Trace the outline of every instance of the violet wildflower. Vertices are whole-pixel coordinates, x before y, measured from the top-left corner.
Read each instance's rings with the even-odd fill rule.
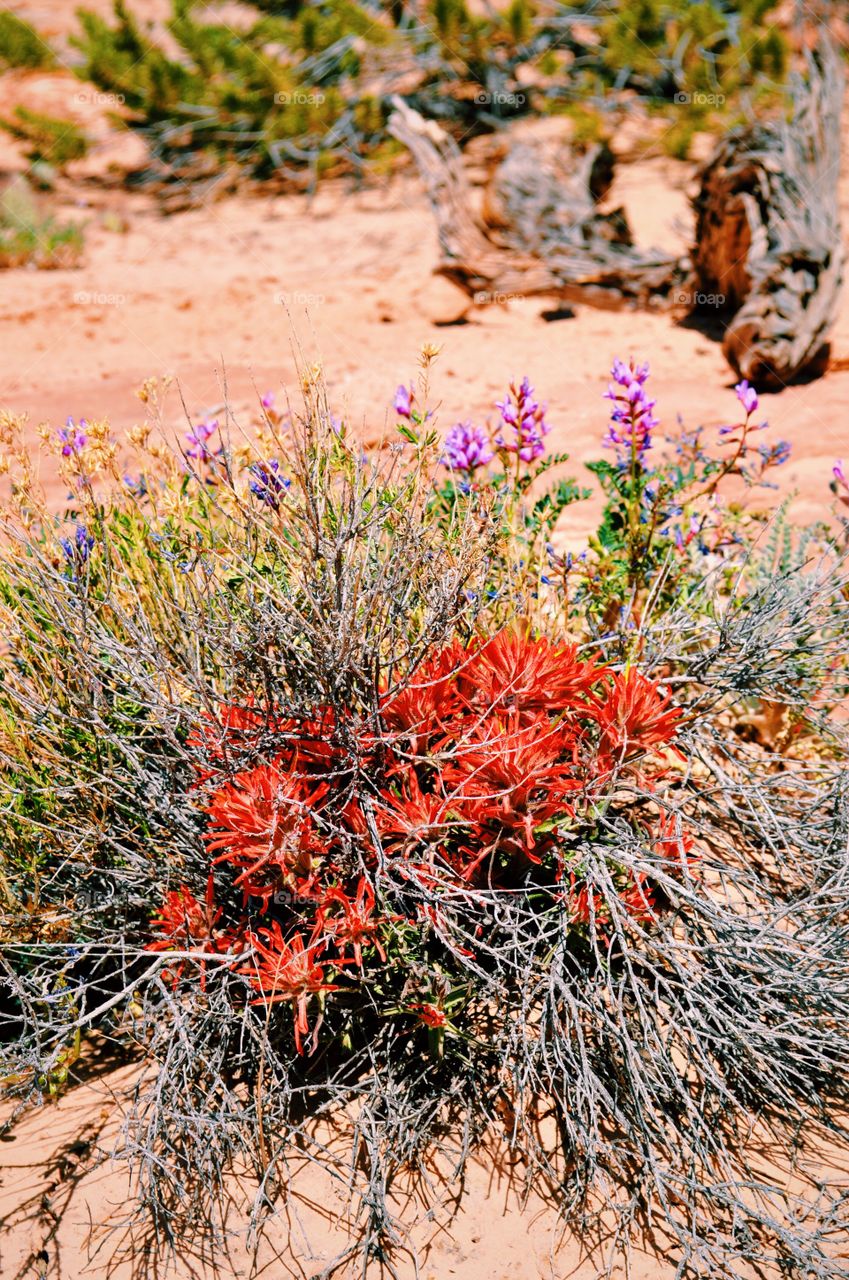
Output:
[[[249,483],[250,491],[262,502],[276,512],[280,506],[280,502],[286,491],[290,486],[290,480],[280,474],[280,465],[277,459],[272,459],[267,462],[258,462],[251,465],[248,470],[251,477]]]
[[[186,449],[186,456],[202,462],[209,462],[221,450],[212,451],[207,446],[211,437],[218,428],[218,420],[203,420],[184,435],[188,445]]]
[[[509,428],[513,434],[511,439],[504,439],[503,429],[499,429],[495,441],[498,448],[517,453],[523,462],[528,463],[542,456],[545,452],[544,437],[550,432],[550,426],[545,419],[545,406],[540,406],[534,397],[534,390],[526,375],[518,387],[514,383],[510,384],[509,393],[495,405],[501,414],[502,428]]]
[[[83,568],[88,561],[92,550],[95,544],[95,540],[84,525],[76,525],[73,536],[60,538],[59,542],[68,565],[72,579],[76,580],[77,573]]]
[[[834,479],[832,486],[840,502],[849,508],[849,479],[842,460],[838,460],[834,465],[832,470]]]
[[[62,455],[66,457],[78,454],[83,448],[87,441],[86,431],[88,426],[86,418],[81,418],[78,425],[71,416],[67,417],[65,427],[59,428],[57,434],[62,446]]]
[[[403,385],[399,385],[396,390],[394,400],[394,409],[398,416],[409,420],[412,418],[415,395],[412,385],[408,387]]]
[[[272,392],[266,392],[261,398],[261,406],[266,410],[271,410],[274,408],[275,398],[275,394]]]
[[[148,487],[147,480],[144,474],[140,473],[137,479],[128,474],[123,475],[123,482],[128,492],[134,497],[140,499],[148,495]]]
[[[440,463],[453,471],[471,474],[476,468],[487,465],[495,457],[487,435],[483,427],[466,422],[461,422],[454,425],[447,433],[445,439],[445,450]]]
[[[748,417],[757,410],[759,402],[757,394],[754,388],[749,385],[748,380],[744,379],[734,387],[738,399],[746,412]]]
[[[652,431],[658,424],[658,419],[651,413],[657,402],[646,394],[645,387],[650,371],[648,362],[638,365],[631,361],[627,366],[623,360],[615,359],[611,371],[612,382],[604,396],[614,403],[608,430],[603,442],[604,446],[617,450],[619,465],[628,468],[634,459],[641,463],[645,454],[652,446]]]

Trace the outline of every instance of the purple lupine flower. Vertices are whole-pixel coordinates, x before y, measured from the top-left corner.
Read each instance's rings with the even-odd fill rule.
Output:
[[[844,505],[849,506],[849,478],[842,460],[838,460],[834,465],[832,470],[834,479],[833,487],[840,502]]]
[[[218,420],[203,420],[184,435],[187,442],[186,456],[202,462],[208,462],[221,450],[212,451],[207,446],[211,437],[218,428]]]
[[[738,399],[746,412],[748,417],[757,410],[759,402],[757,394],[755,390],[745,378],[734,387]]]
[[[249,483],[250,491],[262,502],[276,512],[279,508],[281,499],[290,486],[290,480],[280,474],[280,465],[277,459],[272,459],[267,462],[258,462],[251,465],[248,470],[251,477]]]
[[[408,387],[403,385],[399,385],[396,390],[394,400],[394,409],[398,416],[409,420],[412,416],[415,398],[415,394],[412,385]]]
[[[87,441],[86,431],[88,426],[86,418],[80,418],[78,425],[70,414],[66,420],[66,426],[58,429],[57,435],[63,447],[61,451],[63,456],[67,457],[78,454],[83,448]]]
[[[534,389],[525,375],[518,388],[511,382],[508,394],[495,405],[501,414],[502,426],[512,430],[512,438],[506,440],[500,428],[494,440],[498,448],[517,453],[524,463],[531,462],[545,453],[544,437],[550,432],[550,426],[545,419],[545,406],[541,406],[534,398]]]
[[[604,396],[614,404],[607,433],[603,441],[604,446],[617,450],[619,465],[628,468],[634,455],[640,463],[652,444],[652,431],[659,423],[652,411],[657,402],[646,394],[645,387],[650,371],[648,362],[638,365],[631,361],[627,366],[623,360],[615,359],[611,371],[612,382]]]
[[[137,498],[142,498],[148,495],[148,486],[146,476],[142,473],[135,479],[127,473],[123,477],[123,482],[128,492],[133,496]]]
[[[73,536],[60,538],[59,542],[73,575],[86,564],[89,559],[91,551],[95,544],[95,540],[84,525],[76,525]]]
[[[471,474],[478,467],[487,465],[495,457],[487,435],[483,427],[466,422],[459,422],[448,431],[445,438],[445,451],[441,459],[442,464],[453,471]]]
[[[758,445],[758,452],[764,470],[767,466],[782,465],[789,460],[792,450],[791,443],[783,439],[767,445]]]

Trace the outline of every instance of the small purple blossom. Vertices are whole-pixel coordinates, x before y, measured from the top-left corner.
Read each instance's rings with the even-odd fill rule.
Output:
[[[275,394],[272,392],[266,392],[261,398],[261,406],[266,410],[271,410],[274,408],[275,398]]]
[[[604,447],[616,449],[620,466],[629,467],[635,456],[640,463],[652,444],[652,431],[659,424],[652,412],[657,400],[648,397],[644,386],[651,370],[647,361],[637,366],[632,360],[629,365],[620,359],[615,359],[611,371],[612,381],[605,395],[614,405],[608,430],[603,442]]]
[[[212,451],[207,447],[210,439],[218,428],[219,424],[217,420],[203,420],[184,435],[187,442],[186,455],[201,462],[208,462],[221,450]]]
[[[834,465],[832,469],[834,479],[834,483],[833,487],[840,502],[844,505],[849,506],[849,478],[842,460],[838,460]]]
[[[78,425],[72,417],[68,416],[65,427],[59,428],[57,434],[62,446],[62,455],[66,457],[79,454],[86,444],[88,424],[86,418],[81,418]]]
[[[445,451],[440,462],[452,471],[470,474],[479,467],[487,465],[495,457],[487,435],[483,427],[466,422],[459,422],[448,431],[445,438]]]
[[[130,475],[126,473],[123,477],[123,482],[128,492],[133,496],[137,498],[142,498],[148,495],[148,487],[147,480],[143,472],[136,480]]]
[[[290,486],[290,480],[280,474],[280,465],[277,459],[272,459],[267,462],[258,462],[251,465],[248,470],[251,477],[249,483],[250,491],[262,502],[275,511],[279,510],[281,500]]]
[[[399,385],[396,390],[394,400],[394,408],[399,417],[411,419],[412,417],[415,394],[412,385],[408,387],[403,385]]]
[[[513,434],[511,439],[505,439],[502,428],[497,432],[495,442],[498,448],[517,453],[523,462],[529,463],[545,454],[544,438],[551,429],[545,418],[545,406],[540,406],[534,397],[534,390],[526,375],[517,388],[514,382],[510,384],[509,393],[495,405],[501,416],[503,428],[509,428]]]
[[[77,573],[88,561],[92,550],[95,544],[95,540],[84,525],[76,525],[73,536],[60,538],[59,542],[74,579]]]
[[[757,446],[763,470],[768,466],[777,466],[782,465],[788,461],[791,455],[792,448],[790,442],[783,440],[779,440],[770,444]]]
[[[759,402],[757,394],[755,390],[745,378],[734,387],[738,399],[748,416],[756,412]]]

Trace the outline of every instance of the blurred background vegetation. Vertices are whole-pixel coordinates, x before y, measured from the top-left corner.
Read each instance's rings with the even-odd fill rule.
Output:
[[[754,114],[783,110],[785,85],[794,54],[792,16],[765,0],[592,0],[574,5],[547,0],[327,0],[267,0],[217,11],[214,5],[174,0],[169,20],[157,27],[147,22],[143,0],[117,0],[111,18],[80,9],[77,29],[61,59],[80,77],[119,102],[128,125],[144,134],[160,174],[189,180],[234,164],[256,178],[304,187],[326,174],[380,175],[395,166],[401,147],[385,133],[391,95],[399,92],[418,110],[449,128],[461,143],[519,117],[571,116],[575,140],[583,144],[611,137],[628,113],[665,117],[662,146],[686,159],[696,132],[718,131]],[[56,53],[20,18],[0,13],[0,66],[49,67]],[[19,115],[5,125],[31,136],[49,129],[49,121],[21,120]],[[69,128],[56,130],[72,151],[84,145]],[[60,166],[69,156],[53,154]]]

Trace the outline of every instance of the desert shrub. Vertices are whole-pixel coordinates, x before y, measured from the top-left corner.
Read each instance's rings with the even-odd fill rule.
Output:
[[[351,1188],[362,1261],[390,1259],[399,1232],[387,1200],[394,1175],[439,1151],[453,1186],[470,1154],[488,1141],[509,1149],[520,1173],[587,1229],[598,1218],[618,1256],[642,1223],[661,1231],[683,1275],[738,1276],[745,1265],[822,1278],[845,1274],[845,1205],[804,1163],[821,1141],[846,1152],[847,903],[845,735],[834,712],[847,692],[845,636],[849,583],[838,546],[822,533],[799,534],[721,496],[729,483],[751,495],[787,450],[760,440],[756,393],[739,384],[740,421],[709,441],[698,431],[661,442],[645,365],[614,363],[606,460],[593,467],[608,497],[601,528],[582,555],[569,555],[554,531],[582,492],[572,480],[547,477],[549,417],[526,378],[508,388],[494,426],[459,422],[439,441],[428,407],[426,350],[421,383],[397,388],[394,434],[368,458],[328,403],[316,370],[304,372],[304,408],[281,413],[266,399],[252,428],[227,420],[193,422],[176,454],[155,434],[157,388],[144,390],[150,420],[131,434],[138,458],[127,476],[105,422],[71,420],[43,436],[75,498],[60,520],[46,513],[13,420],[2,428],[13,484],[0,569],[3,861],[6,1085],[22,1102],[62,1089],[85,1038],[96,1033],[148,1062],[124,1136],[155,1249],[179,1248],[199,1232],[223,1241],[219,1191],[235,1161],[255,1173],[257,1222],[272,1214],[296,1150],[333,1167]]]
[[[2,127],[26,144],[26,156],[33,162],[43,162],[60,167],[84,156],[88,149],[88,140],[85,134],[74,121],[44,114],[22,106],[17,106],[11,118],[2,121]]]
[[[48,42],[39,35],[32,26],[8,10],[2,10],[0,14],[0,66],[7,67],[51,68],[55,66],[56,60]]]
[[[78,266],[84,246],[83,230],[75,223],[59,223],[53,216],[42,212],[33,194],[24,179],[17,179],[10,183],[0,197],[0,268],[12,268],[31,264],[40,269],[53,269]]]
[[[171,57],[141,25],[128,0],[116,0],[114,22],[83,10],[76,44],[83,58],[78,73],[110,93],[122,94],[157,156],[188,175],[201,151],[223,160],[237,159],[256,174],[304,182],[310,173],[361,171],[376,151],[385,162],[389,105],[401,76],[411,104],[446,125],[461,142],[518,115],[575,111],[578,125],[621,113],[617,105],[623,89],[639,93],[651,109],[667,111],[676,123],[674,144],[682,154],[694,129],[714,127],[739,114],[750,93],[778,92],[785,78],[788,43],[760,5],[736,6],[717,0],[694,5],[685,0],[628,0],[569,12],[559,3],[534,4],[519,0],[503,7],[472,8],[462,0],[430,0],[420,7],[349,0],[344,3],[266,4],[258,22],[237,34],[225,24],[199,18],[187,0],[175,0],[168,28],[180,51]]]

